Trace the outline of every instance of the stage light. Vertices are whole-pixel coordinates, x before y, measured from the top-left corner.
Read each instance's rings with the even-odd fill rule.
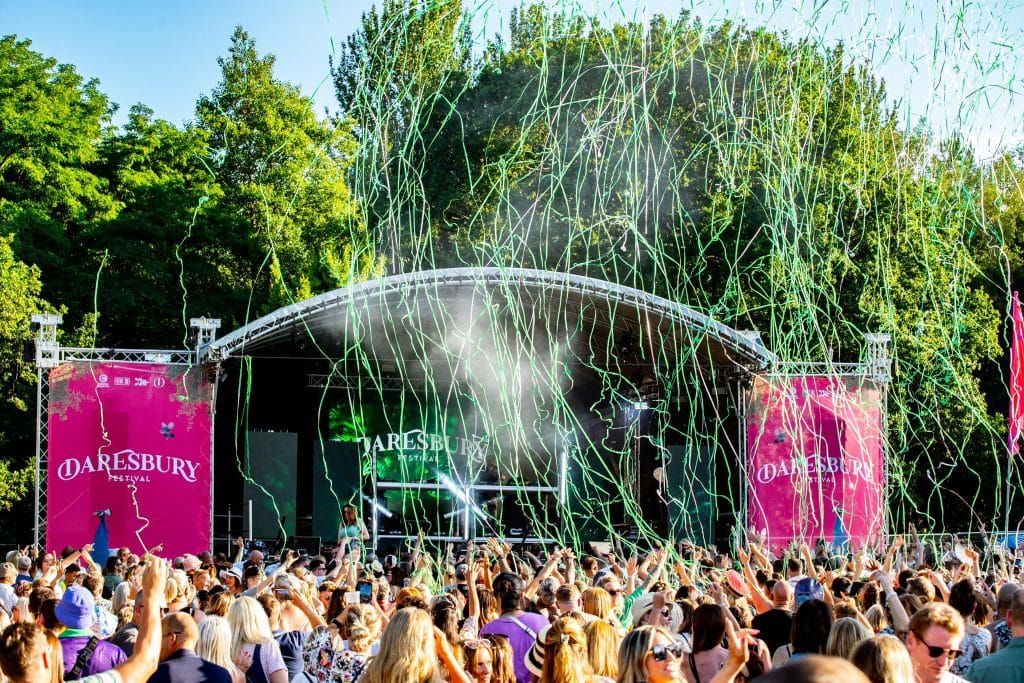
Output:
[[[393,517],[393,513],[384,506],[375,500],[365,494],[361,494],[363,500],[373,506],[375,510],[379,512],[387,518],[389,519]]]
[[[470,497],[465,490],[455,484],[448,475],[442,472],[438,472],[438,481],[454,495],[461,503],[469,508],[474,514],[483,519],[488,519],[487,515]]]

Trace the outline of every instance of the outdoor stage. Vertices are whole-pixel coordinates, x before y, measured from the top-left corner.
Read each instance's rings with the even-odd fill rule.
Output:
[[[293,304],[217,339],[213,321],[196,320],[196,348],[190,351],[67,349],[55,344],[55,320],[41,327],[36,356],[40,379],[40,474],[37,534],[51,547],[96,531],[95,510],[116,507],[104,520],[114,545],[139,545],[160,537],[191,551],[189,538],[278,537],[335,540],[341,506],[352,502],[381,548],[422,530],[431,539],[456,541],[492,536],[546,542],[689,538],[702,544],[727,539],[735,526],[753,525],[779,544],[794,538],[861,538],[882,532],[885,524],[885,391],[888,380],[887,338],[868,338],[861,364],[782,366],[754,333],[732,330],[694,310],[638,290],[578,276],[532,270],[479,268],[430,271],[380,278]],[[144,473],[128,452],[159,456]],[[67,440],[69,421],[78,435],[93,430],[94,439]],[[168,494],[187,503],[167,511]],[[68,499],[71,486],[75,506],[47,504]]]

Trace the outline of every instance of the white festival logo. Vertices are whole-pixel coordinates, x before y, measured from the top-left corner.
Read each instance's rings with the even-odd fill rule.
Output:
[[[199,464],[179,457],[158,454],[140,453],[130,449],[124,449],[111,454],[101,452],[84,458],[69,458],[59,464],[57,471],[58,477],[63,481],[71,481],[80,475],[104,471],[112,475],[120,475],[126,473],[161,473],[179,477],[190,483],[195,483]]]
[[[463,455],[471,462],[484,460],[486,456],[487,438],[483,437],[464,438],[424,432],[421,428],[401,433],[378,434],[374,437],[362,437],[356,440],[363,446],[365,456],[375,455],[380,452],[434,452],[445,451],[452,455]]]
[[[780,477],[806,477],[812,480],[816,479],[820,475],[827,479],[836,473],[841,473],[860,480],[871,486],[875,481],[874,467],[871,463],[850,457],[838,458],[815,455],[805,458],[797,457],[775,463],[764,463],[757,469],[756,474],[757,481],[764,485]]]

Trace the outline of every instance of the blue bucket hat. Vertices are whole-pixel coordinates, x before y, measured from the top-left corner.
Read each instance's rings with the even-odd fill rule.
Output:
[[[96,621],[93,596],[90,592],[78,585],[72,585],[67,588],[60,601],[54,609],[55,615],[64,626],[75,629],[85,629],[91,627]]]

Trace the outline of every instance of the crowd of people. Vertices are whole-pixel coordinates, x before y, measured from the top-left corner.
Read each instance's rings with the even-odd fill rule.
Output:
[[[876,683],[1024,682],[1024,588],[1017,584],[1021,561],[1008,551],[979,551],[951,544],[947,551],[897,537],[889,547],[848,552],[820,543],[772,550],[754,535],[731,555],[685,543],[641,553],[578,553],[569,548],[515,549],[498,539],[428,552],[421,538],[384,556],[369,552],[358,529],[326,556],[308,557],[289,550],[274,558],[238,539],[235,557],[205,552],[164,559],[158,547],[138,557],[125,548],[96,563],[89,545],[52,554],[15,549],[0,566],[0,682],[28,683],[76,680],[98,683],[174,682],[259,683],[319,682],[402,683],[725,683],[731,681],[870,681]]]

